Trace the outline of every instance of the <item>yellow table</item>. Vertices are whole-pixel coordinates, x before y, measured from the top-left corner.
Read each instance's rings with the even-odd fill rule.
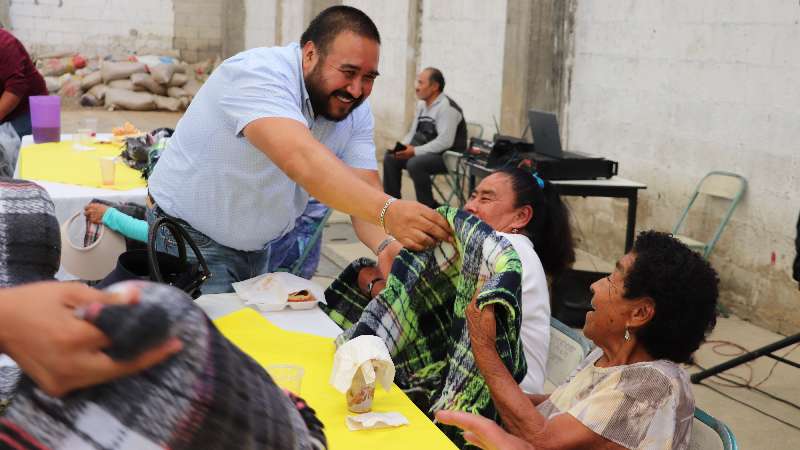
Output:
[[[100,157],[119,156],[122,149],[121,144],[92,144],[93,150],[79,151],[73,150],[73,144],[70,140],[57,143],[35,144],[22,147],[20,151],[17,164],[18,168],[18,178],[33,180],[49,181],[68,184],[117,190],[127,190],[146,187],[145,180],[141,178],[141,173],[120,162],[116,162],[115,173],[115,182],[112,186],[102,184],[100,168]]]
[[[376,391],[373,407],[374,412],[401,412],[411,423],[403,427],[350,432],[346,427],[345,418],[348,413],[344,395],[333,388],[329,383],[335,347],[332,339],[304,333],[286,331],[274,325],[254,310],[246,308],[215,320],[217,326],[224,335],[263,366],[283,363],[301,365],[305,370],[300,395],[313,407],[324,424],[330,450],[354,449],[377,449],[381,450],[402,449],[456,449],[454,445],[395,385],[388,393],[379,387]]]

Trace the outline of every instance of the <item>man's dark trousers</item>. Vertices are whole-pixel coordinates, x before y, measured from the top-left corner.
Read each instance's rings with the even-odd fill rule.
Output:
[[[413,181],[417,199],[421,203],[433,208],[439,205],[433,198],[431,175],[448,173],[441,154],[426,154],[415,156],[407,160],[397,159],[387,152],[383,162],[383,184],[385,193],[397,198],[401,197],[401,184],[402,170],[406,169]]]

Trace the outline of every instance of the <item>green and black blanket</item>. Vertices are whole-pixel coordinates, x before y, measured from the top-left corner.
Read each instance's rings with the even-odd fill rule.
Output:
[[[396,367],[395,383],[407,392],[419,407],[430,415],[441,409],[465,411],[497,420],[497,415],[488,388],[474,361],[464,311],[475,296],[480,309],[493,303],[496,315],[498,354],[515,379],[521,382],[527,370],[520,339],[521,262],[510,242],[498,235],[487,225],[474,216],[452,208],[443,207],[438,210],[449,222],[454,232],[455,244],[443,243],[422,253],[402,250],[394,262],[385,289],[371,299],[360,292],[357,283],[358,270],[375,262],[363,258],[351,263],[326,291],[326,313],[345,330],[337,339],[337,346],[359,335],[376,335],[384,340]],[[444,432],[460,446],[464,441],[460,430],[442,425]]]

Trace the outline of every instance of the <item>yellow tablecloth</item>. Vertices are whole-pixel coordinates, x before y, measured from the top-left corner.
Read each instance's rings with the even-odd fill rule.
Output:
[[[401,449],[456,449],[451,441],[394,385],[388,393],[381,388],[377,388],[372,411],[379,412],[397,411],[401,413],[409,420],[410,425],[394,428],[351,432],[346,428],[345,418],[348,413],[344,395],[333,388],[329,383],[335,346],[332,339],[301,333],[285,331],[274,325],[249,307],[214,321],[220,331],[245,352],[262,365],[287,363],[301,365],[305,370],[300,395],[313,407],[324,424],[330,450],[359,449],[378,449],[382,450]]]
[[[78,151],[73,150],[71,142],[58,142],[32,145],[21,148],[18,160],[19,172],[19,177],[23,179],[46,181],[117,190],[127,190],[145,187],[147,183],[141,177],[141,173],[120,162],[116,163],[115,174],[115,183],[111,185],[102,184],[99,158],[105,156],[119,156],[121,149],[120,144],[97,144],[92,146],[96,150]]]

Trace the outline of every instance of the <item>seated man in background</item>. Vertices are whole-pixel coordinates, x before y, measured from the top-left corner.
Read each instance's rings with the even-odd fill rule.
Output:
[[[9,122],[20,137],[31,134],[32,131],[28,97],[48,94],[44,79],[36,69],[29,55],[21,42],[9,32],[0,28],[0,124]]]
[[[431,176],[447,172],[442,156],[442,152],[451,149],[462,152],[466,146],[467,130],[461,107],[443,93],[445,82],[443,75],[438,69],[430,67],[425,69],[417,76],[415,92],[419,100],[414,119],[407,134],[400,143],[406,146],[401,150],[387,152],[383,162],[383,179],[384,191],[393,197],[400,198],[402,170],[406,168],[414,183],[417,200],[433,209],[439,205],[433,200]]]

